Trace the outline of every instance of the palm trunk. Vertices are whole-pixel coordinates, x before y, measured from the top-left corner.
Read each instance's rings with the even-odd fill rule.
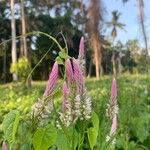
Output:
[[[28,58],[27,44],[26,39],[26,30],[25,19],[24,6],[24,0],[21,0],[21,17],[22,31],[22,46],[23,52],[25,57]]]
[[[115,52],[113,52],[112,57],[112,61],[113,73],[114,77],[116,77],[116,69],[115,56]]]
[[[119,53],[118,60],[118,74],[120,75],[122,71],[122,70],[121,57]]]
[[[145,55],[148,56],[148,46],[147,37],[145,29],[144,20],[144,1],[142,0],[137,0],[138,9],[139,13],[139,18],[140,22],[143,35],[145,47]]]
[[[91,48],[94,54],[94,59],[96,74],[96,78],[99,79],[101,70],[101,45],[99,29],[99,25],[101,18],[102,20],[101,12],[102,10],[100,6],[101,2],[100,0],[91,0],[90,5],[88,9],[88,14],[89,18],[88,25],[88,29],[90,41]]]
[[[24,4],[24,0],[21,0],[20,7],[21,5],[21,23],[22,29],[21,27],[22,31],[22,35],[21,44],[23,52],[23,54],[27,59],[30,63],[29,59],[29,55],[27,46],[26,35],[26,26],[25,22],[26,18],[25,20]],[[30,76],[27,80],[27,86],[30,87],[32,86],[31,80],[32,81]]]
[[[14,7],[14,0],[10,0],[11,10],[11,27],[12,41],[12,49],[11,54],[12,52],[12,64],[16,64],[17,62],[17,57],[16,42],[16,29],[15,22]],[[13,81],[17,81],[18,79],[17,74],[15,73],[13,73]]]
[[[117,35],[116,30],[115,28],[115,31],[113,35],[112,36],[113,49],[111,61],[112,61],[112,64],[113,74],[115,78],[117,74],[116,67],[116,63],[115,54],[115,50],[114,49],[115,45],[114,42],[115,44],[115,39]]]
[[[137,0],[138,9],[139,13],[139,20],[140,22],[143,35],[145,48],[145,58],[147,66],[148,66],[149,63],[149,59],[148,61],[149,57],[148,50],[148,45],[146,32],[144,22],[144,1],[142,0]],[[147,69],[146,68],[147,72],[149,72],[149,71],[148,67],[146,67]]]
[[[100,68],[101,64],[100,66],[101,62],[100,55],[100,47],[98,39],[97,40],[96,35],[92,35],[94,36],[92,42],[93,40],[92,45],[94,46],[92,46],[94,50],[95,65],[96,73],[96,78],[99,79],[100,75],[100,74],[101,70],[100,72],[101,66]]]

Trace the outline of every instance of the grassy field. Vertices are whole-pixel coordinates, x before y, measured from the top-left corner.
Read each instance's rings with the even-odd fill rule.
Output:
[[[146,149],[146,150],[150,149],[150,76],[142,75],[125,75],[117,78],[118,96],[119,113],[118,116],[118,131],[116,143],[116,149],[135,150],[142,150]],[[21,113],[23,118],[30,118],[31,107],[34,102],[43,94],[46,82],[33,82],[33,86],[32,89],[27,89],[23,87],[20,83],[16,84],[9,83],[11,84],[0,85],[0,123],[1,125],[4,115],[13,109],[18,109]],[[106,114],[106,107],[109,100],[111,83],[112,78],[107,76],[102,78],[98,81],[94,78],[86,79],[87,90],[89,94],[92,98],[93,104],[93,110],[98,114],[100,121],[100,133],[98,138],[98,142],[101,143],[106,137],[106,135],[109,131],[109,126],[107,125],[108,121]],[[2,132],[0,132],[0,143],[2,139]]]

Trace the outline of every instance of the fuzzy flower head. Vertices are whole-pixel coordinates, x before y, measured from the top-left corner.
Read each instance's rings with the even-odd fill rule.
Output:
[[[75,121],[79,118],[81,120],[87,120],[91,118],[92,106],[91,98],[87,96],[87,94],[86,89],[81,97],[81,95],[77,95],[75,98],[75,109],[74,107],[75,111],[74,109],[75,113]]]
[[[7,146],[5,142],[3,142],[2,146],[2,150],[7,150]]]
[[[59,112],[59,118],[61,122],[64,126],[65,127],[67,127],[71,124],[72,120],[72,112],[70,102],[68,100],[68,96],[69,92],[66,82],[64,82],[62,89],[62,97],[63,95],[62,100],[61,112]],[[60,130],[61,128],[61,126],[59,121],[58,122],[57,120],[56,125]]]
[[[52,71],[50,72],[48,81],[44,94],[45,97],[49,95],[51,92],[52,94],[53,89],[54,89],[58,76],[58,65],[56,61],[53,66]]]
[[[38,100],[32,107],[32,109],[34,117],[37,117],[40,122],[42,122],[44,118],[45,119],[48,118],[53,109],[53,104],[51,99],[47,101],[44,101],[44,98],[40,99],[38,99]]]
[[[63,83],[62,92],[64,97],[66,98],[67,94],[68,94],[69,90],[67,86],[66,82]]]
[[[111,89],[111,95],[107,110],[106,109],[107,114],[110,118],[112,122],[111,125],[110,133],[109,134],[106,138],[106,140],[107,142],[111,140],[109,139],[113,138],[111,137],[116,134],[117,126],[117,115],[118,111],[117,98],[117,86],[115,78],[114,78],[112,82]],[[112,144],[115,144],[115,140],[117,139],[113,139]]]
[[[109,104],[107,104],[107,108],[106,111],[108,117],[109,115],[110,119],[113,119],[115,114],[119,113],[118,112],[117,97],[117,86],[115,78],[114,78],[112,82],[111,89],[111,94]]]
[[[115,114],[112,120],[111,130],[110,131],[110,135],[112,135],[116,133],[117,127],[117,115]]]
[[[84,87],[84,80],[82,72],[82,70],[78,61],[78,59],[77,61],[74,57],[73,60],[73,65],[74,73],[74,77],[76,84],[77,88],[77,92],[82,93],[83,93]]]
[[[79,50],[79,54],[78,58],[81,59],[85,58],[84,57],[84,37],[82,36],[80,40]]]
[[[111,101],[114,103],[116,103],[117,93],[117,88],[116,79],[114,78],[112,82],[111,89]]]
[[[66,69],[66,73],[68,84],[71,84],[72,83],[74,79],[73,74],[73,70],[72,65],[70,59],[67,59],[65,65]]]
[[[69,90],[65,81],[62,88],[62,96],[63,94],[62,103],[62,112],[65,112],[66,108],[67,110],[68,104],[68,99],[67,101]]]
[[[117,115],[115,114],[112,120],[111,128],[110,131],[109,135],[106,136],[106,142],[109,142],[114,135],[116,134],[117,126]],[[116,139],[115,137],[112,141],[113,146],[114,145],[116,141]]]

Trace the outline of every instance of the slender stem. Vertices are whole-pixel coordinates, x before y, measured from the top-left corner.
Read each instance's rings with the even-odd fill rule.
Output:
[[[46,56],[51,50],[52,46],[53,48],[54,43],[54,41],[49,49],[43,56],[39,61],[34,67],[29,74],[26,80],[27,82],[33,72],[37,67],[43,60]]]
[[[85,127],[86,126],[84,122],[82,120],[82,126],[81,124],[82,128],[81,126],[82,130],[81,135],[81,140],[79,141],[78,150],[82,150],[82,146],[84,139]]]
[[[72,141],[72,150],[74,150],[74,142],[75,138],[74,140],[75,130],[75,126],[73,124],[73,128]]]
[[[46,33],[39,31],[35,32],[37,34],[42,34],[48,37],[54,41],[56,43],[60,50],[64,50],[63,49],[60,45],[56,39],[57,38],[55,38],[52,36]]]
[[[68,53],[68,48],[66,40],[62,32],[60,32],[60,33],[63,38],[65,45],[67,55]]]
[[[56,43],[60,50],[64,50],[63,49],[60,45],[56,39],[57,38],[55,38],[52,36],[46,33],[39,31],[33,31],[35,32],[31,32],[18,36],[16,36],[16,39],[18,39],[25,36],[34,35],[40,34],[44,35],[48,37]],[[12,37],[11,39],[5,40],[5,41],[0,43],[0,45],[4,45],[2,44],[12,41]]]

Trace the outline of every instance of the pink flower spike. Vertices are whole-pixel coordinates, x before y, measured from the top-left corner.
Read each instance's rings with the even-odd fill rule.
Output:
[[[7,150],[7,146],[5,142],[3,140],[2,149],[3,150]]]
[[[116,114],[115,114],[112,120],[112,124],[110,132],[110,136],[116,133],[117,127],[117,118]]]
[[[112,102],[116,103],[117,93],[117,88],[116,79],[114,78],[112,82],[111,89],[111,98]]]
[[[67,85],[65,81],[62,88],[62,90],[63,96],[66,97],[69,91]]]
[[[79,92],[83,92],[84,80],[81,68],[79,63],[78,60],[77,61],[74,57],[73,59],[73,63],[74,73],[74,77],[75,81],[77,84],[77,91]]]
[[[78,58],[81,59],[85,58],[84,57],[84,37],[82,36],[80,40],[79,50],[79,54]]]
[[[52,93],[53,90],[55,86],[58,76],[58,65],[56,61],[53,66],[52,71],[50,72],[48,81],[44,94],[44,96],[48,96],[51,92]]]
[[[72,83],[74,79],[73,74],[73,70],[72,65],[70,59],[67,59],[65,65],[66,69],[66,73],[68,84],[71,84]]]
[[[68,109],[69,105],[70,107],[68,100],[67,101],[68,96],[67,98],[69,91],[69,90],[67,86],[66,82],[63,83],[62,92],[63,96],[62,101],[62,112],[63,112],[67,111],[65,110]]]

